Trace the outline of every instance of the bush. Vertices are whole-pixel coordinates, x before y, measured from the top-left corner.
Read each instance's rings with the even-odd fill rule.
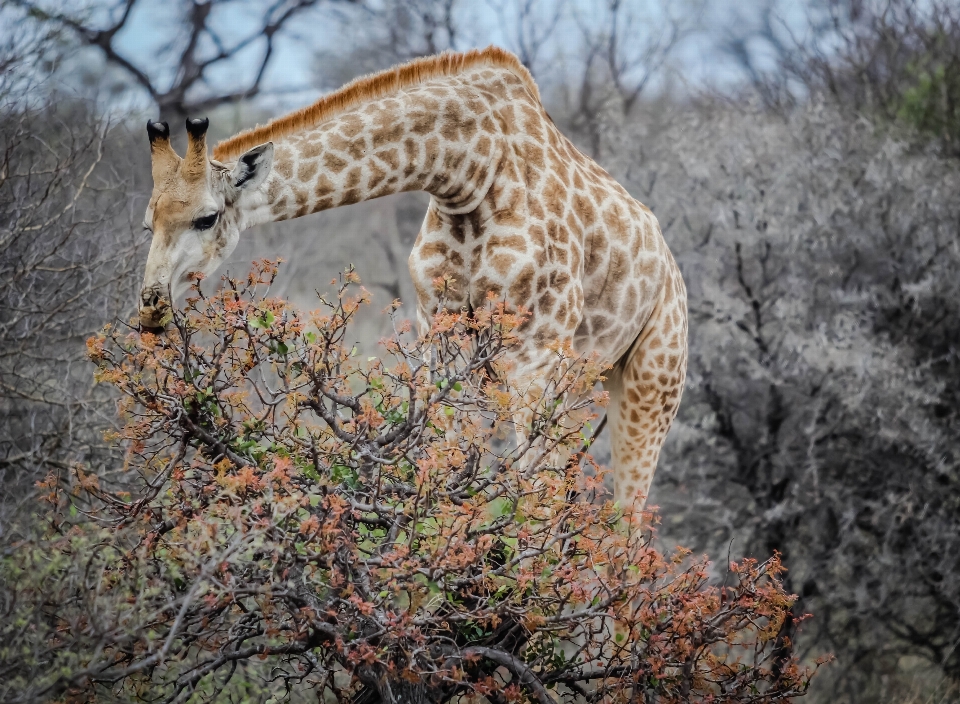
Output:
[[[592,390],[602,370],[560,346],[543,398],[531,398],[501,381],[509,372],[507,353],[523,319],[492,300],[475,314],[438,312],[427,335],[414,339],[401,327],[384,345],[387,360],[358,358],[350,340],[350,323],[367,294],[349,295],[357,276],[345,273],[337,296],[308,317],[265,295],[277,269],[261,262],[244,281],[226,279],[217,294],[205,296],[199,287],[164,338],[112,326],[87,343],[100,381],[121,391],[123,426],[115,439],[125,451],[125,481],[107,484],[78,466],[66,482],[51,475],[43,486],[52,508],[52,533],[44,544],[24,545],[2,563],[3,578],[19,596],[5,605],[0,627],[0,698],[11,703],[64,695],[75,701],[213,699],[259,675],[265,690],[364,702],[443,701],[471,692],[494,703],[561,699],[689,701],[776,701],[804,693],[814,671],[800,667],[778,634],[793,601],[779,583],[779,559],[731,564],[723,586],[709,586],[706,563],[661,555],[652,545],[651,516],[625,516],[603,496],[602,474],[581,450],[592,406],[603,398]],[[504,433],[522,408],[533,418],[522,441],[509,441]]]

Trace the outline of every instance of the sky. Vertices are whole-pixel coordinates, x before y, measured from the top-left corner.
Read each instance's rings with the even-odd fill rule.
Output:
[[[623,43],[636,42],[637,46],[663,28],[668,12],[691,30],[671,56],[673,88],[681,90],[734,85],[745,77],[741,69],[720,47],[725,37],[757,23],[764,0],[623,0],[634,19]],[[330,2],[321,8],[303,11],[276,44],[275,55],[264,82],[267,93],[258,103],[270,110],[290,109],[313,101],[326,85],[318,78],[317,51],[356,55],[370,42],[369,20],[359,13]],[[184,3],[177,0],[138,0],[126,27],[116,36],[119,51],[164,86],[173,79],[174,63],[166,51],[184,37],[177,19]],[[562,5],[562,19],[542,51],[542,65],[533,69],[540,81],[577,48],[585,31],[597,31],[604,25],[606,0],[536,0],[534,11],[543,21]],[[457,25],[463,29],[455,47],[460,50],[494,43],[516,50],[516,35],[511,10],[518,0],[457,0],[455,8]],[[265,6],[273,5],[277,0],[233,0],[212,10],[211,20],[228,45],[258,31]],[[252,43],[247,50],[209,74],[218,92],[244,88],[257,67],[265,45],[262,39]],[[117,0],[34,0],[50,9],[88,17],[90,22],[105,27],[116,14]],[[118,78],[121,73],[107,71],[95,52],[86,52],[77,58],[87,83]],[[141,91],[121,93],[104,91],[112,107],[122,111],[151,109],[151,103]],[[779,15],[787,25],[802,26],[806,7],[815,0],[798,1],[779,5]],[[765,47],[757,41],[752,47],[761,58]],[[217,49],[209,40],[203,50],[212,52]]]

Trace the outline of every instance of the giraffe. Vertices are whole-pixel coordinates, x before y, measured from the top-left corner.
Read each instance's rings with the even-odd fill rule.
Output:
[[[597,353],[611,367],[606,380],[616,500],[623,506],[643,507],[651,484],[661,448],[678,407],[685,378],[687,318],[685,285],[653,213],[561,134],[542,105],[533,77],[514,55],[495,47],[420,59],[354,81],[305,108],[224,140],[207,156],[207,119],[187,119],[187,150],[183,159],[172,149],[167,123],[147,122],[154,186],[143,224],[153,232],[140,299],[141,327],[156,330],[169,320],[173,300],[187,288],[189,272],[212,273],[234,249],[242,231],[260,223],[283,220],[404,191],[424,190],[431,195],[424,221],[409,258],[421,330],[439,302],[432,281],[446,275],[458,283],[444,295],[447,308],[482,306],[489,291],[530,312],[521,344],[512,352],[517,378],[534,379],[552,360],[551,341],[570,342],[579,354]]]

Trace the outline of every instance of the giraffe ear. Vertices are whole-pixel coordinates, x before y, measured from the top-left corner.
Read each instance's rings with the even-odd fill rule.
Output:
[[[268,142],[251,149],[239,157],[236,165],[231,174],[232,184],[237,191],[244,190],[253,190],[260,186],[269,175],[272,165],[274,150],[273,142]]]

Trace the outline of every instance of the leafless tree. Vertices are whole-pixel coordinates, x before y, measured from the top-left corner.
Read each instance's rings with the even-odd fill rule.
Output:
[[[27,11],[32,18],[70,30],[81,45],[98,49],[108,64],[119,68],[157,104],[161,119],[181,118],[189,114],[202,114],[218,106],[257,96],[264,91],[264,80],[278,41],[307,10],[316,8],[327,1],[348,3],[355,0],[272,0],[262,5],[257,27],[243,37],[233,37],[216,21],[222,16],[241,11],[246,4],[239,0],[181,0],[182,10],[174,14],[179,27],[176,35],[168,40],[159,54],[161,61],[145,55],[131,56],[120,48],[117,37],[128,27],[133,10],[148,4],[142,0],[120,0],[110,13],[110,20],[102,26],[63,7],[31,0],[10,0],[13,4]],[[250,79],[242,86],[226,90],[212,82],[211,74],[235,62],[240,55],[257,48],[261,55]]]
[[[665,3],[652,7],[628,0],[606,0],[598,6],[573,7],[573,15],[580,32],[582,45],[578,47],[564,91],[565,111],[571,128],[584,136],[588,150],[594,155],[601,155],[604,132],[608,129],[610,120],[621,120],[630,114],[656,77],[660,76],[679,43],[696,28],[698,19],[698,3]]]
[[[765,68],[762,64],[764,55],[774,55],[781,61],[786,60],[795,47],[796,39],[783,19],[782,6],[778,0],[762,0],[750,6],[751,12],[747,14],[745,6],[732,9],[729,19],[722,28],[719,43],[720,50],[734,61],[746,76],[749,82],[756,87],[765,85],[764,80]],[[814,32],[824,29],[819,22],[811,22],[810,29]],[[809,16],[811,7],[807,6]]]
[[[50,105],[20,110],[4,105],[0,130],[0,405],[4,419],[0,433],[0,496],[13,503],[49,468],[65,469],[75,459],[94,460],[102,446],[101,430],[111,422],[101,412],[108,399],[93,388],[84,359],[84,338],[106,320],[131,310],[139,257],[146,240],[130,222],[129,200],[124,183],[129,180],[112,172],[116,148],[129,141],[123,128],[112,129],[79,106]],[[7,507],[0,506],[0,533],[10,518]]]
[[[501,31],[508,39],[508,47],[513,50],[524,65],[535,75],[540,73],[540,62],[545,48],[556,39],[557,28],[568,13],[569,3],[565,0],[557,0],[550,2],[539,0],[487,0],[498,16]]]
[[[665,127],[650,139],[643,120],[628,126],[608,164],[655,211],[682,267],[690,295],[692,363],[676,430],[669,439],[651,498],[676,523],[667,528],[670,539],[710,551],[721,563],[727,554],[783,554],[789,588],[800,596],[795,616],[809,610],[817,616],[790,640],[799,651],[828,649],[840,662],[826,673],[819,696],[829,701],[877,701],[915,678],[930,684],[959,681],[960,551],[957,505],[960,489],[956,439],[960,434],[960,376],[958,311],[956,224],[960,215],[956,162],[946,151],[912,149],[897,133],[851,115],[835,102],[809,104],[786,115],[722,102],[697,108],[672,108]],[[879,684],[906,654],[924,664],[891,680],[885,693]]]
[[[335,89],[356,76],[381,70],[401,62],[450,50],[465,48],[463,38],[464,32],[462,10],[467,6],[460,0],[366,0],[341,9],[330,18],[337,24],[340,41],[317,49],[315,62],[317,83],[323,89]]]
[[[56,64],[61,39],[50,25],[28,25],[0,43],[0,65],[6,67],[0,79],[0,418],[0,554],[6,555],[19,529],[28,529],[36,515],[29,500],[35,482],[49,470],[64,471],[73,461],[82,460],[97,464],[104,456],[103,429],[112,423],[102,410],[113,403],[93,387],[85,362],[84,337],[101,326],[104,320],[129,310],[138,256],[145,240],[128,220],[132,182],[126,173],[122,178],[112,170],[129,141],[127,132],[100,119],[85,106],[51,93],[51,86],[44,81],[44,68]]]

